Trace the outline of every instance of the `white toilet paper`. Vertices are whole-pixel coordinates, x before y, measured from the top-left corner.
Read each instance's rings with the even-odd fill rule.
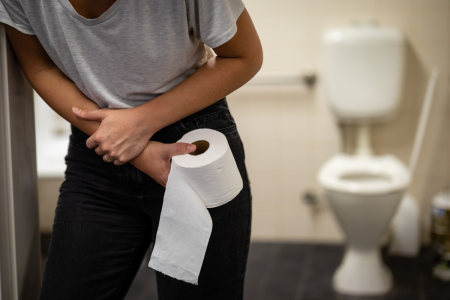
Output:
[[[198,284],[198,278],[212,229],[212,220],[207,209],[222,205],[234,199],[243,188],[243,182],[226,138],[222,133],[209,129],[199,129],[190,132],[183,136],[178,142],[191,143],[198,141],[207,141],[210,145],[205,152],[196,156],[188,154],[173,157],[171,169],[166,187],[161,215],[155,243],[149,265],[154,269],[177,279],[194,284]]]

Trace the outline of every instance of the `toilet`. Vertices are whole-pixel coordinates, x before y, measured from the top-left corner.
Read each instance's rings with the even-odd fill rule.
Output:
[[[372,296],[385,294],[391,289],[393,282],[390,271],[383,263],[380,252],[381,240],[388,230],[393,216],[410,182],[410,174],[404,163],[391,154],[374,155],[370,140],[370,124],[388,122],[394,118],[400,103],[401,86],[403,82],[405,46],[401,32],[396,29],[369,24],[329,30],[323,35],[324,83],[327,100],[339,122],[354,125],[356,129],[356,151],[352,155],[341,153],[336,154],[324,163],[318,173],[318,182],[332,210],[346,237],[346,248],[341,265],[336,270],[333,279],[333,287],[338,293],[360,296]]]

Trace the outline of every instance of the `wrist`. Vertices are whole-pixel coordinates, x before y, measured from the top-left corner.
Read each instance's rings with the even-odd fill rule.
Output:
[[[151,106],[147,106],[148,103],[131,109],[133,111],[135,120],[137,120],[137,123],[140,128],[141,134],[146,137],[150,138],[158,131],[163,128],[157,127],[158,119]]]
[[[171,103],[173,99],[168,96],[168,93],[166,93],[144,104],[137,107],[133,108],[139,111],[138,114],[140,119],[145,126],[145,132],[147,132],[152,136],[157,132],[167,126],[178,120],[177,116],[178,112],[178,109],[174,108],[174,103]]]
[[[144,160],[144,156],[143,154],[145,151],[145,147],[144,150],[137,156],[129,161],[129,163],[136,167],[138,169],[142,171],[145,171],[142,168]]]
[[[137,156],[128,162],[140,170],[144,172],[143,167],[145,163],[148,163],[149,159],[149,146],[153,143],[155,143],[155,141],[148,141],[148,142],[141,153]]]

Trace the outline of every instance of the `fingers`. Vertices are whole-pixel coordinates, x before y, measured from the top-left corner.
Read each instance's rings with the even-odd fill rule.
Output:
[[[106,154],[104,155],[103,156],[103,160],[108,163],[113,162],[113,159],[111,158]]]
[[[99,155],[103,155],[107,153],[107,152],[102,150],[100,146],[98,146],[95,148],[95,152]]]
[[[104,154],[103,156],[103,160],[108,163],[113,162],[113,164],[117,166],[125,164],[127,162],[123,162],[119,160],[113,158],[109,155],[108,154]],[[97,146],[96,150],[98,148]]]
[[[86,140],[86,145],[89,149],[93,149],[93,148],[98,146],[99,144],[96,140],[95,134],[94,134]]]
[[[106,113],[107,113],[105,109],[93,109],[95,110],[87,109],[81,109],[73,106],[72,110],[75,115],[80,118],[87,120],[100,121],[100,122],[106,117]]]
[[[105,140],[104,137],[97,133],[99,132],[97,131],[90,137],[86,140],[86,146],[90,149],[92,149],[100,145]],[[108,152],[110,149],[105,148],[105,145],[103,144],[102,150],[106,152]]]
[[[170,144],[169,147],[170,147],[168,153],[170,157],[177,155],[186,154],[193,152],[196,148],[196,145],[192,144],[184,143],[173,143],[175,144]]]
[[[86,141],[86,146],[90,149],[95,149],[96,154],[101,156],[107,154],[109,159],[114,162],[116,166],[122,165],[128,162],[140,154],[139,150],[140,148],[138,144],[133,148],[126,148],[122,143],[114,144],[114,142],[108,141],[108,138],[99,138],[97,132],[90,137]],[[147,144],[143,147],[145,148]]]
[[[114,165],[118,166],[121,165],[125,164],[127,162],[122,162],[119,160],[114,160]]]
[[[127,159],[125,155],[119,155],[114,151],[109,152],[102,150],[101,146],[97,146],[95,149],[95,152],[99,155],[103,155],[103,160],[107,162],[113,162],[116,166],[122,165],[128,162],[130,160],[128,159]]]

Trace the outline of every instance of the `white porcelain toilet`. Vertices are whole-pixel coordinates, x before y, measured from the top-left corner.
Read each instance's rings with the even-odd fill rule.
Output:
[[[392,155],[375,156],[370,145],[370,123],[389,121],[395,114],[399,105],[404,67],[404,42],[401,34],[397,29],[365,25],[327,31],[323,36],[325,88],[328,101],[339,121],[357,126],[356,150],[354,155],[339,153],[330,158],[321,168],[318,174],[318,181],[346,237],[346,250],[341,264],[334,274],[333,284],[336,291],[345,294],[365,296],[385,294],[392,286],[392,276],[382,261],[379,248],[382,237],[386,234],[393,216],[404,193],[409,185],[410,177],[407,167],[398,159]]]

